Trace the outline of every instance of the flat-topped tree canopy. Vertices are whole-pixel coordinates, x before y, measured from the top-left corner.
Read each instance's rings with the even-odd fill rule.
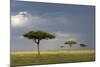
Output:
[[[81,47],[86,47],[88,45],[84,44],[80,44]]]
[[[78,42],[74,41],[68,40],[70,41],[65,42],[65,44],[76,44]]]
[[[42,31],[31,31],[27,33],[22,36],[29,38],[27,39],[40,39],[38,40],[47,39],[52,39],[56,37],[54,36],[56,35],[52,34]]]
[[[68,44],[71,48],[71,46],[76,44],[78,43],[74,40],[69,40],[67,41],[63,44]]]
[[[39,31],[30,31],[30,32],[23,34],[23,36],[29,39],[31,39],[37,44],[38,48],[38,55],[40,55],[40,51],[39,46],[41,40],[44,39],[51,39],[55,38],[55,35],[53,34],[47,33],[49,32]]]

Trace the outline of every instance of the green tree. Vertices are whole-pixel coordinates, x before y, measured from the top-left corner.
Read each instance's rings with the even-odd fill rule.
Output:
[[[88,45],[84,44],[80,44],[80,47],[86,47]]]
[[[69,40],[67,41],[63,44],[68,44],[71,48],[72,46],[73,45],[77,44],[77,42],[73,40]]]
[[[40,50],[39,45],[41,40],[45,39],[49,40],[47,39],[52,39],[56,37],[54,36],[56,35],[52,34],[42,31],[30,31],[30,32],[23,34],[23,36],[34,41],[37,45],[38,49],[38,55],[40,55]]]
[[[60,48],[64,48],[64,46],[60,46]]]

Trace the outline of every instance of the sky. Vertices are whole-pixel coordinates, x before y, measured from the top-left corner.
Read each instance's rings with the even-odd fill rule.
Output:
[[[81,5],[63,4],[46,3],[38,2],[26,2],[11,0],[11,51],[36,51],[37,49],[37,45],[31,40],[29,40],[23,37],[22,35],[30,31],[36,31],[40,30],[48,32],[52,34],[53,32],[56,36],[56,38],[55,39],[45,40],[41,40],[40,45],[40,50],[46,51],[51,50],[80,50],[95,49],[94,39],[95,39],[94,33],[95,31],[95,6]],[[77,41],[77,44],[72,46],[71,48],[63,43],[71,39]],[[88,46],[83,48],[82,48],[79,44],[85,44]],[[64,48],[60,48],[60,46],[64,46]]]

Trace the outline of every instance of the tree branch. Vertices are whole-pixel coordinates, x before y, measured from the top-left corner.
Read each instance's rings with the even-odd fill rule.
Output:
[[[38,39],[37,42],[38,46],[40,42],[40,39]]]
[[[37,40],[35,39],[32,40],[37,44]]]

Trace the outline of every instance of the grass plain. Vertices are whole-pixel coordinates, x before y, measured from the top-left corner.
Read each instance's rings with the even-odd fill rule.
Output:
[[[95,61],[95,51],[93,50],[77,50],[73,51],[69,50],[70,51],[65,50],[67,51],[41,51],[41,52],[40,56],[38,56],[36,51],[30,52],[11,52],[11,67],[25,66],[32,65],[48,64],[65,63],[80,62],[84,62]]]

